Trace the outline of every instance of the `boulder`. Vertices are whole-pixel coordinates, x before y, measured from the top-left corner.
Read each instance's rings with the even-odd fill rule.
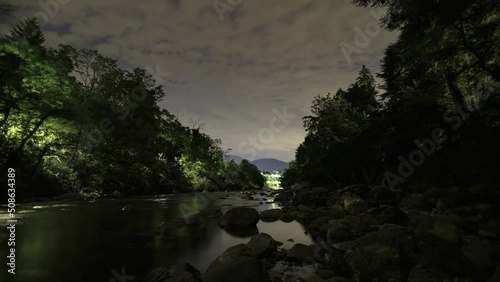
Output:
[[[280,216],[280,220],[287,223],[291,222],[295,220],[295,218],[292,214],[288,213],[284,213]]]
[[[252,250],[246,244],[240,244],[229,248],[209,265],[206,272],[201,276],[203,282],[232,282],[236,281],[247,282],[264,282],[269,281],[267,273],[259,261],[253,254]]]
[[[299,243],[297,244],[296,244],[288,251],[287,256],[289,260],[296,261],[302,261],[307,258],[311,258],[314,256],[315,246],[309,246]]]
[[[176,265],[175,265],[168,269],[166,268],[157,268],[153,270],[145,277],[144,282],[202,282],[200,272],[190,264],[185,263]]]
[[[366,212],[369,208],[367,202],[360,198],[346,198],[348,199],[344,199],[344,208],[348,213],[353,214],[358,214]]]
[[[345,188],[341,191],[344,193],[348,193],[353,194],[359,197],[363,197],[372,190],[371,189],[371,188],[365,185],[351,185],[344,187]]]
[[[264,221],[265,222],[272,222],[276,221],[281,217],[282,213],[281,209],[271,209],[269,210],[265,210],[261,212],[260,212],[259,216],[260,220]]]
[[[259,220],[259,215],[257,211],[251,208],[243,207],[236,207],[238,208],[233,208],[226,212],[221,218],[219,222],[219,226],[223,228],[241,227],[248,226],[254,226]]]
[[[253,236],[247,244],[247,245],[251,250],[252,254],[258,258],[261,258],[266,256],[276,251],[277,249],[277,245],[274,239],[269,235],[265,233],[260,233],[257,235]]]
[[[327,236],[328,242],[337,242],[344,241],[351,238],[353,234],[349,225],[343,223],[342,221],[338,220],[333,220],[328,223],[329,225],[327,231]]]
[[[327,202],[328,196],[328,188],[318,187],[310,190],[302,190],[300,191],[295,195],[294,202],[297,205],[301,204],[309,206],[325,206]]]
[[[408,281],[415,282],[441,282],[445,281],[449,277],[446,274],[432,266],[426,265],[416,265],[411,271],[409,275]]]
[[[344,258],[345,262],[348,268],[352,273],[355,281],[372,281],[377,278],[380,281],[406,281],[409,271],[409,266],[411,263],[411,255],[416,252],[416,243],[415,236],[412,229],[403,227],[398,225],[384,225],[380,230],[369,233],[355,240],[353,246],[346,251]]]
[[[461,236],[459,230],[455,224],[453,222],[449,221],[441,220],[437,220],[434,224],[432,230],[431,228],[430,233],[441,239],[442,239],[450,243],[457,244],[459,244],[461,240]]]
[[[333,219],[340,219],[344,217],[345,215],[345,211],[343,207],[339,205],[333,205],[333,206],[324,212],[324,215],[329,217]]]

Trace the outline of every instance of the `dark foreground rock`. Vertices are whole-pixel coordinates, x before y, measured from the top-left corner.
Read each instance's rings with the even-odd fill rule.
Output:
[[[257,257],[257,258],[261,258],[269,255],[277,250],[277,244],[275,240],[268,234],[264,233],[260,233],[259,235],[253,236],[247,244],[247,245],[250,249],[253,255]]]
[[[253,226],[259,221],[259,215],[257,211],[251,208],[243,207],[239,207],[228,210],[222,217],[219,222],[219,226],[222,228],[233,228]]]
[[[271,209],[269,210],[265,210],[261,212],[260,212],[259,216],[260,220],[264,221],[265,222],[272,222],[276,221],[282,216],[282,212],[281,209]]]
[[[251,248],[244,244],[239,244],[228,249],[220,256],[215,261],[210,264],[206,272],[202,276],[202,281],[207,282],[232,282],[236,281],[243,282],[264,282],[269,281],[268,275],[263,266],[254,255]]]

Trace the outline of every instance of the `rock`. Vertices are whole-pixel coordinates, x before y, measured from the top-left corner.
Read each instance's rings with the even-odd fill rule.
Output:
[[[223,228],[239,227],[246,226],[254,226],[259,220],[259,215],[257,211],[251,208],[243,207],[236,207],[238,208],[233,208],[226,212],[221,218],[219,222],[219,226]]]
[[[316,271],[316,274],[320,276],[323,279],[328,279],[334,276],[335,274],[335,272],[331,270],[321,269],[320,269]]]
[[[202,282],[200,272],[190,264],[185,263],[181,264],[175,265],[168,269],[166,268],[157,268],[151,271],[146,277],[143,281],[146,282]]]
[[[411,271],[409,275],[408,281],[415,282],[441,282],[445,281],[448,277],[446,274],[432,266],[422,265],[416,265]]]
[[[498,264],[493,275],[487,282],[496,282],[500,281],[500,264]]]
[[[239,244],[228,249],[208,266],[206,273],[202,274],[202,282],[232,282],[236,281],[247,282],[264,282],[269,281],[268,275],[264,268],[258,260],[253,254],[252,250],[246,244]]]
[[[365,213],[355,216],[351,216],[345,219],[353,226],[351,230],[354,235],[358,235],[360,236],[370,232],[378,230],[379,226],[386,224],[396,224],[406,226],[408,222],[408,219],[405,213],[395,207],[386,205],[379,206],[381,207],[371,209]]]
[[[295,218],[292,214],[288,213],[284,213],[280,216],[280,220],[287,223],[291,222],[295,220]]]
[[[294,202],[296,205],[303,204],[301,205],[314,206],[325,206],[328,198],[328,188],[318,187],[311,190],[301,190],[295,195]]]
[[[266,256],[276,251],[277,249],[277,245],[274,239],[269,235],[265,233],[260,233],[257,235],[253,236],[247,244],[247,245],[251,250],[253,255],[257,257],[257,258],[261,258]]]
[[[348,213],[353,214],[358,214],[366,212],[369,208],[367,204],[363,199],[359,198],[348,198],[344,200],[344,208]]]
[[[487,273],[491,271],[495,265],[493,264],[494,260],[494,255],[492,251],[492,246],[488,244],[480,243],[472,244],[467,245],[462,248],[462,252],[467,259],[472,262],[476,269],[477,273]]]
[[[344,217],[345,215],[345,211],[343,207],[339,205],[334,205],[326,211],[325,210],[324,215],[329,217],[333,219],[340,219]]]
[[[335,242],[344,241],[349,239],[354,235],[351,231],[351,227],[348,225],[339,220],[333,220],[335,221],[330,221],[329,226],[327,232],[327,238],[328,242]]]
[[[461,237],[458,229],[456,225],[449,221],[439,220],[434,223],[433,227],[430,231],[430,233],[448,242],[455,244],[459,244],[461,240]]]
[[[412,229],[403,227],[396,225],[385,225],[378,231],[369,233],[355,240],[354,245],[346,252],[344,257],[346,265],[353,275],[354,281],[370,281],[377,279],[384,281],[406,281],[409,271],[408,267],[411,263],[411,255],[416,252],[416,247],[415,236]]]
[[[225,230],[227,233],[236,237],[246,238],[251,236],[256,235],[260,232],[259,231],[256,225],[251,225],[253,226],[231,226],[226,228]]]
[[[330,219],[330,217],[326,216],[322,216],[318,218],[314,221],[314,224],[317,226],[322,226],[324,224],[328,223]]]
[[[359,197],[363,197],[372,190],[371,189],[371,188],[365,185],[351,185],[344,187],[344,189],[342,191],[343,193],[348,192],[353,194]]]
[[[285,203],[291,200],[293,193],[291,192],[283,192],[281,193],[276,195],[274,199],[274,201],[278,202]]]
[[[292,242],[296,242],[291,238],[286,241]]]
[[[303,261],[304,259],[313,257],[315,248],[314,246],[312,247],[300,243],[296,244],[288,251],[287,255],[288,259],[295,261]]]
[[[272,222],[276,221],[281,217],[282,213],[281,209],[271,209],[269,210],[265,210],[261,212],[260,212],[259,216],[260,220],[264,221],[265,222]]]

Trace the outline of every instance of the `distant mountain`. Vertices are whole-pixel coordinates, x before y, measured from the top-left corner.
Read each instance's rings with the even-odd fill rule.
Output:
[[[265,158],[261,159],[258,159],[250,162],[253,164],[261,171],[267,171],[271,172],[277,170],[281,170],[279,171],[283,172],[289,167],[289,163],[285,162],[272,158]]]
[[[261,171],[267,171],[271,172],[275,170],[279,170],[283,172],[284,170],[288,168],[289,164],[289,163],[285,162],[272,158],[262,158],[264,159],[259,159],[252,161],[249,162],[253,164]],[[229,160],[232,160],[236,162],[236,163],[240,163],[244,158],[234,155],[228,155]]]

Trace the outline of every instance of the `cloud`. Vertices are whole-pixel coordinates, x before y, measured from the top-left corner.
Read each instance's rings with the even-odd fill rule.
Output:
[[[384,48],[396,39],[397,34],[384,31],[370,39],[370,43],[357,54],[351,54],[352,62],[347,62],[339,44],[343,42],[353,44],[356,35],[355,26],[364,31],[367,23],[374,20],[371,9],[359,8],[352,5],[350,0],[291,0],[283,1],[245,0],[231,11],[224,14],[224,21],[220,20],[212,5],[212,1],[188,0],[149,0],[145,1],[97,0],[78,1],[72,0],[60,6],[58,11],[44,27],[48,45],[55,46],[59,43],[71,44],[80,48],[91,48],[99,50],[103,54],[119,60],[122,66],[147,68],[159,65],[161,70],[172,73],[163,83],[167,97],[159,105],[174,113],[183,112],[182,120],[199,119],[205,123],[205,131],[215,138],[222,138],[226,147],[235,148],[252,132],[256,133],[268,124],[274,107],[280,108],[284,106],[300,116],[296,121],[291,122],[259,156],[264,157],[278,157],[288,161],[292,159],[296,148],[305,136],[300,117],[308,113],[311,99],[318,94],[335,93],[338,88],[345,88],[353,82],[362,64],[366,64],[373,71],[379,71]],[[44,10],[34,1],[10,1],[19,8],[16,14],[18,20]]]

